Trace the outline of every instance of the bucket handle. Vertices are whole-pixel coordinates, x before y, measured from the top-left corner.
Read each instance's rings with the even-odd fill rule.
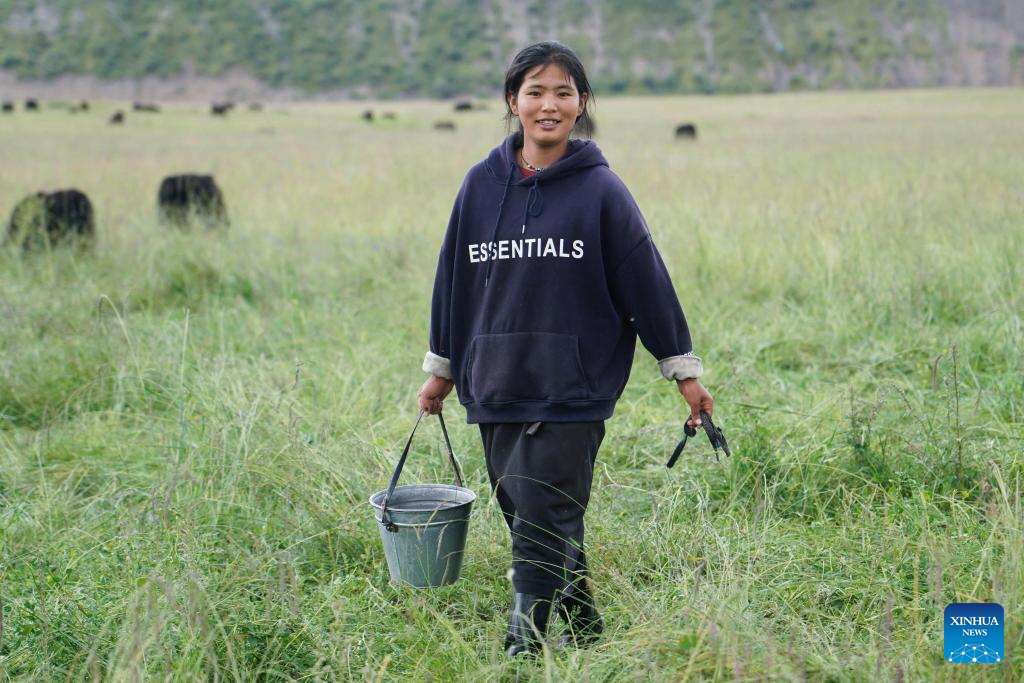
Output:
[[[415,424],[410,434],[392,477],[381,507],[381,520],[386,530],[393,533],[397,532],[398,528],[392,520],[388,512],[387,507],[398,481],[411,447],[412,439],[425,412],[420,410]],[[454,455],[449,436],[442,416],[439,412],[437,415],[439,419],[447,451],[448,457],[454,472],[456,486],[463,487],[463,481],[460,469]]]

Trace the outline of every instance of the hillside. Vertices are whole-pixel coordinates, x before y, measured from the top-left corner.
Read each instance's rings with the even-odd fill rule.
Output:
[[[741,92],[807,89],[1024,84],[1024,1],[1006,0],[551,0],[545,2],[510,0],[219,0],[214,4],[197,0],[0,0],[0,71],[27,80],[92,75],[98,82],[221,77],[228,73],[304,96],[325,91],[354,96],[441,96],[496,90],[509,56],[529,41],[556,37],[573,46],[587,62],[599,92]]]

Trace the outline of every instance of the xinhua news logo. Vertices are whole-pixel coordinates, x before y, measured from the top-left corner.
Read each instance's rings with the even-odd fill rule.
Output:
[[[953,663],[1000,663],[1004,655],[1004,611],[1002,606],[996,603],[951,603],[944,610],[944,652],[946,661]]]

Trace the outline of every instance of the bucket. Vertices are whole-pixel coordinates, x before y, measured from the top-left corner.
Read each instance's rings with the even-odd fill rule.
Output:
[[[469,517],[476,494],[464,487],[461,475],[442,416],[438,414],[450,463],[454,471],[455,485],[441,484],[414,484],[397,487],[397,483],[410,449],[413,437],[424,414],[421,410],[387,489],[376,492],[370,498],[381,537],[392,583],[404,583],[417,587],[435,587],[453,583],[459,578],[468,533]]]

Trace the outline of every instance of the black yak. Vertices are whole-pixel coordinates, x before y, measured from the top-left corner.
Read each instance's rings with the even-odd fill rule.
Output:
[[[160,107],[156,104],[140,102],[133,102],[132,109],[137,112],[160,113]]]
[[[454,103],[454,111],[459,112],[471,111],[475,108],[472,102],[468,100],[461,100]]]
[[[26,111],[39,111],[39,105],[38,100],[34,99],[26,99],[24,105]]]
[[[228,217],[223,196],[212,175],[186,174],[166,177],[161,183],[158,194],[158,208],[161,222],[186,230],[194,220],[211,229],[229,225]]]
[[[373,122],[374,118],[374,112],[371,110],[366,110],[361,114],[361,118],[365,121],[369,122]]]
[[[125,119],[125,115],[123,111],[118,110],[113,113],[109,119],[109,124],[114,125],[119,125],[124,123]]]
[[[13,113],[15,110],[15,106],[13,102],[9,101],[3,101],[0,105],[3,113]]]
[[[16,205],[11,214],[7,231],[8,241],[15,243],[27,251],[43,249],[73,243],[82,246],[90,246],[95,236],[94,212],[90,201],[86,195],[77,189],[67,189],[48,193],[41,192],[28,196]]]
[[[450,121],[436,121],[433,126],[435,130],[456,131],[456,126],[454,122]]]
[[[213,102],[210,109],[212,115],[219,116],[226,116],[235,106],[233,102],[228,101],[224,102]]]
[[[691,123],[685,123],[676,127],[675,132],[675,137],[678,139],[684,139],[697,140],[697,132],[696,125]]]

